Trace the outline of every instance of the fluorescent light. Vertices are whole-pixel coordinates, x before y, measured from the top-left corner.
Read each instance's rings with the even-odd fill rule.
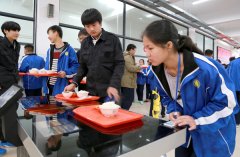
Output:
[[[118,5],[122,3],[118,1],[108,0],[98,0],[98,2],[104,5],[104,6],[113,10],[111,13],[108,13],[109,16],[107,17],[111,17],[116,16],[123,13],[123,11],[122,7],[117,7],[115,6],[120,6]],[[126,12],[134,8],[133,6],[127,5],[126,8]]]
[[[195,1],[191,4],[194,5],[195,5],[203,3],[208,1],[210,0],[199,0]]]
[[[146,15],[147,18],[149,18],[153,17],[153,14],[150,14]]]

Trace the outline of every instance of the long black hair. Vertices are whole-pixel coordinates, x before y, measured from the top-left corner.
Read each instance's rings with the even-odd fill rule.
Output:
[[[179,35],[178,32],[177,28],[175,27],[173,23],[167,20],[157,20],[148,25],[144,31],[142,37],[145,36],[155,44],[164,47],[165,44],[170,41],[173,43],[175,49],[180,53],[184,52],[186,50],[200,54],[204,55],[203,54],[203,53],[193,42],[190,37],[183,35]]]

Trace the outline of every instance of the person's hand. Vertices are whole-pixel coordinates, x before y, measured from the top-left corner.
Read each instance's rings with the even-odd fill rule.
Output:
[[[173,121],[174,122],[175,122],[177,118],[181,116],[181,113],[179,112],[173,112],[169,114],[169,120]]]
[[[107,93],[110,98],[114,97],[115,101],[119,102],[120,98],[119,94],[117,89],[112,87],[108,87],[107,92]]]
[[[61,78],[65,78],[66,76],[66,72],[62,71],[60,71],[59,73],[58,71],[58,76]]]
[[[174,124],[177,126],[181,126],[179,127],[187,125],[189,126],[189,129],[187,130],[191,131],[196,129],[196,123],[193,117],[186,115],[182,116],[181,116],[177,118],[174,122]]]
[[[69,85],[64,88],[64,92],[67,91],[74,91],[74,90],[76,87],[76,85],[72,83],[72,84]]]

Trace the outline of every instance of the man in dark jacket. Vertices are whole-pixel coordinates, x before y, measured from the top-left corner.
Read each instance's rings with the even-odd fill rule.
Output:
[[[104,102],[108,98],[113,98],[114,96],[115,101],[119,101],[119,92],[121,85],[121,78],[123,74],[124,68],[124,61],[121,44],[117,36],[102,29],[102,18],[101,14],[98,10],[94,9],[88,9],[83,12],[81,19],[82,23],[90,36],[85,39],[81,45],[80,64],[77,75],[74,78],[74,82],[65,88],[65,90],[70,91],[74,90],[78,84],[83,78],[83,77],[87,76],[87,89],[90,93],[90,95],[95,95],[101,97],[100,102]]]
[[[85,28],[81,30],[80,30],[78,34],[78,40],[80,43],[81,45],[83,41],[83,40],[87,38],[89,35],[86,30]],[[83,84],[79,83],[78,87],[78,91],[82,90],[86,90],[86,84]],[[80,50],[78,50],[77,52],[78,62],[79,60],[80,54]]]
[[[19,24],[15,22],[9,21],[4,23],[1,27],[2,33],[3,31],[4,36],[0,41],[0,95],[3,93],[14,84],[18,83],[18,61],[19,57],[20,45],[17,41],[17,40],[19,36],[19,32],[21,29]],[[2,115],[0,115],[0,132],[1,140],[4,140],[13,144],[16,146],[19,146],[23,144],[18,136],[17,119],[17,115],[16,111],[18,107],[18,103],[14,102],[8,110]]]

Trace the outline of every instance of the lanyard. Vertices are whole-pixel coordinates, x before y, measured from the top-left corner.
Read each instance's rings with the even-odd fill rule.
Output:
[[[175,110],[174,115],[176,118],[177,114],[177,108],[176,110],[177,106],[176,108],[177,104],[178,90],[179,81],[180,75],[181,60],[180,59],[180,53],[178,53],[178,66],[177,75],[176,84],[176,88],[175,103]]]

